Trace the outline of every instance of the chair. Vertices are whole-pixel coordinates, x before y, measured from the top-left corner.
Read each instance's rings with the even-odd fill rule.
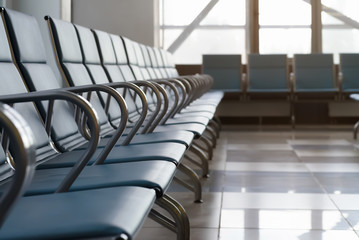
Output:
[[[291,92],[291,89],[289,81],[289,75],[288,68],[287,59],[286,55],[282,54],[270,54],[266,55],[258,54],[248,54],[248,68],[247,72],[248,86],[246,92],[249,97],[263,97],[268,96],[271,98],[278,96],[288,98]]]
[[[339,85],[341,92],[343,95],[343,97],[348,97],[351,93],[355,93],[359,92],[359,54],[355,53],[341,53],[339,56],[340,60],[339,65]]]
[[[174,165],[169,162],[148,161],[148,164],[154,163],[154,165],[142,165],[134,163],[129,163],[126,171],[126,166],[122,164],[111,165],[112,174],[114,178],[109,178],[111,170],[105,170],[107,166],[99,166],[89,169],[85,167],[89,160],[95,150],[92,144],[97,144],[97,141],[92,140],[88,150],[84,151],[72,151],[60,154],[53,149],[53,145],[49,141],[45,130],[37,115],[36,111],[30,103],[25,106],[21,103],[22,108],[21,111],[32,125],[32,129],[36,129],[36,143],[38,160],[38,164],[44,162],[44,163],[38,166],[44,168],[45,163],[58,160],[63,160],[66,158],[72,158],[67,160],[72,162],[71,166],[75,165],[78,170],[74,176],[72,170],[63,168],[58,170],[41,170],[38,179],[27,193],[29,195],[38,194],[46,192],[62,191],[70,189],[72,184],[81,173],[83,173],[84,180],[78,190],[128,185],[143,186],[149,188],[156,189],[159,198],[161,197],[169,185],[175,171]],[[22,68],[27,70],[27,74],[39,74],[38,70],[44,69],[48,69],[43,55],[38,55],[41,51],[41,40],[39,43],[40,49],[33,48],[30,52],[26,52],[28,49],[21,40],[25,33],[31,35],[33,31],[38,30],[36,21],[31,17],[18,12],[2,9],[2,13],[7,21],[12,42],[15,46],[17,59],[22,64]],[[11,89],[1,89],[7,93],[16,92],[26,92],[23,82],[20,78],[15,67],[12,63],[10,52],[11,51],[7,50],[6,54],[0,58],[4,61],[0,66],[5,70],[0,73],[6,74],[7,78],[0,78],[10,82],[4,84]],[[179,228],[187,225],[185,211],[178,206],[173,207],[173,204],[177,205],[176,201],[170,200],[165,196],[161,199],[156,199],[162,207],[165,207],[173,215],[181,216],[175,220]],[[48,114],[52,113],[52,109],[60,110],[61,117],[57,119],[61,121],[53,121],[54,129],[62,128],[72,131],[72,125],[68,117],[73,118],[71,113],[63,108],[67,105],[59,105],[53,104],[57,107],[51,108],[54,105],[49,103]],[[56,97],[64,98],[64,96],[71,97],[70,100],[74,101],[74,96],[69,93],[61,91],[61,95],[57,92],[51,92],[51,97],[40,95],[42,98],[37,97],[35,100],[47,100],[56,99]],[[135,174],[130,178],[119,179],[120,175],[118,173],[123,166],[125,172],[131,169]],[[98,137],[98,129],[94,128],[96,120],[92,120],[91,131],[91,139]],[[47,83],[54,78],[49,71],[44,76],[48,82],[44,82],[45,87],[48,87]],[[58,179],[59,176],[71,176],[70,181],[65,184]],[[34,60],[31,56],[32,51],[36,51],[38,59],[35,63],[31,63],[29,59]],[[188,233],[186,226],[183,233],[177,232],[180,237],[185,238]],[[60,133],[54,136],[57,140],[67,134]],[[26,22],[28,26],[16,25],[17,21]],[[168,166],[161,170],[156,163],[164,164]],[[88,183],[88,177],[93,175],[98,177]],[[3,43],[2,49],[9,49],[5,40]],[[157,181],[159,176],[163,177],[164,182]],[[32,29],[30,34],[20,27],[27,29]],[[12,101],[12,99],[4,98],[0,98],[4,101]],[[157,212],[152,212],[152,216],[159,216]],[[73,162],[79,159],[80,166]],[[37,71],[33,71],[32,65],[35,65]],[[145,180],[146,179],[153,178],[153,182]],[[5,32],[3,28],[2,35],[5,36]],[[46,128],[48,134],[51,128]],[[57,176],[51,171],[56,171]],[[56,186],[60,181],[60,187]],[[31,41],[25,43],[33,44]],[[27,94],[33,97],[34,94]],[[91,116],[96,116],[93,112]],[[136,173],[139,177],[136,179]],[[53,167],[58,165],[54,164]]]
[[[295,96],[297,99],[302,98],[316,98],[314,99],[323,98],[333,98],[337,96],[338,90],[336,82],[336,78],[334,73],[333,56],[332,54],[295,54],[293,60],[293,66],[294,80],[295,84],[294,91]]]
[[[243,87],[241,83],[242,81],[241,56],[242,55],[210,55],[208,54],[203,56],[202,62],[203,66],[203,73],[211,76],[214,80],[213,84],[212,89],[228,91],[235,91],[240,92]]]

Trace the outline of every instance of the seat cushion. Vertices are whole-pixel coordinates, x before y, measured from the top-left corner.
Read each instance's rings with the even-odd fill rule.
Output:
[[[115,147],[110,152],[105,161],[105,164],[109,164],[127,162],[141,161],[156,160],[160,160],[172,162],[177,165],[181,160],[183,155],[186,150],[186,146],[182,144],[174,143],[160,143],[156,144],[131,145]],[[39,169],[53,168],[64,167],[72,167],[85,151],[82,149],[66,152],[50,160],[45,162],[38,166]],[[94,163],[101,152],[102,152],[103,148],[98,148],[95,152],[92,158],[90,159],[89,164]]]
[[[208,125],[209,119],[209,118],[204,117],[200,116],[196,116],[188,117],[184,116],[180,117],[179,116],[174,118],[170,118],[166,121],[166,125],[176,124],[193,123],[199,123],[205,125],[205,126]]]
[[[155,193],[153,190],[139,187],[118,187],[114,188],[109,188],[83,191],[24,197],[19,201],[2,226],[0,230],[0,239],[58,239],[73,238],[71,239],[117,236],[124,234],[131,240],[142,225],[152,207],[155,200]]]
[[[176,165],[170,162],[164,161],[145,161],[143,162],[124,163],[116,164],[105,164],[85,167],[79,176],[71,187],[69,191],[75,191],[122,186],[136,186],[155,189],[158,197],[162,196],[169,186],[176,171]],[[61,182],[71,169],[72,168],[55,168],[49,169],[37,170],[35,175],[30,185],[27,189],[25,195],[36,195],[53,193]]]
[[[187,123],[185,124],[179,124],[173,125],[175,124],[169,125],[161,125],[157,126],[154,130],[154,132],[164,132],[171,131],[184,130],[189,131],[195,134],[196,136],[197,137],[202,135],[206,128],[206,126],[202,124],[194,123]]]

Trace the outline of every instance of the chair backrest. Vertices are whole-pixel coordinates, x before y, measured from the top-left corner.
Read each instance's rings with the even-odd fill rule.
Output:
[[[169,77],[167,72],[166,69],[165,63],[161,53],[161,50],[158,48],[154,47],[152,48],[155,54],[155,56],[157,60],[159,71],[160,71],[163,78],[167,78]]]
[[[110,35],[115,53],[116,58],[118,67],[119,67],[125,81],[132,81],[136,80],[135,76],[131,69],[129,65],[129,61],[126,52],[126,50],[123,39],[120,36],[112,34]]]
[[[359,89],[359,53],[343,53],[339,55],[340,60],[339,67],[340,71],[342,74],[342,80],[343,78],[341,89],[342,87],[342,91],[358,91]]]
[[[150,56],[148,51],[147,46],[146,46],[142,44],[140,44],[140,45],[144,59],[145,64],[145,68],[146,68],[149,74],[151,79],[156,79],[157,77],[157,76],[153,68],[152,67]]]
[[[29,90],[34,91],[54,89],[58,89],[62,87],[57,80],[53,71],[46,61],[46,54],[38,23],[34,17],[29,15],[14,11],[8,10],[5,13],[6,23],[14,52],[15,59],[18,66]],[[54,115],[52,124],[53,128],[51,134],[58,148],[65,149],[70,148],[78,144],[82,144],[86,141],[78,130],[78,126],[73,116],[73,110],[67,103],[60,101],[55,103],[54,110]],[[43,118],[45,118],[47,110],[47,101],[36,104]]]
[[[108,78],[108,76],[105,71],[101,63],[99,52],[95,38],[94,33],[88,28],[83,27],[78,25],[74,25],[77,32],[78,39],[77,40],[80,44],[82,52],[83,58],[83,62],[85,66],[89,73],[93,83],[98,84],[107,84],[111,82]],[[113,124],[116,125],[120,122],[121,118],[121,113],[120,109],[113,98],[111,98],[109,106],[108,113],[110,119]],[[102,104],[105,105],[106,100],[109,94],[106,93],[100,93]],[[87,74],[84,74],[84,77],[87,77]],[[78,76],[69,76],[73,78]],[[114,130],[110,128],[109,130]]]
[[[98,53],[93,52],[83,55],[78,35],[75,26],[71,23],[64,21],[47,17],[47,20],[49,24],[51,36],[53,39],[54,46],[61,70],[64,74],[64,76],[69,86],[74,86],[91,85],[95,83],[91,77],[89,71],[91,68],[93,75],[98,74],[105,77],[101,79],[101,83],[109,82],[106,75],[101,70],[101,66],[92,63],[99,61]],[[91,103],[95,109],[98,115],[100,127],[103,134],[109,131],[113,131],[113,127],[111,127],[108,121],[108,117],[103,108],[104,101],[101,100],[101,96],[92,93],[91,98]],[[97,52],[96,42],[89,41],[84,43],[84,47],[90,47],[94,46]],[[88,69],[85,65],[85,61],[87,63]]]
[[[9,44],[6,34],[6,29],[9,29],[10,37],[14,34],[10,34],[14,29],[6,28],[3,19],[7,18],[6,22],[9,23],[9,19],[14,20],[13,17],[18,17],[22,19],[22,14],[11,10],[1,10],[0,37],[0,85],[2,86],[0,89],[0,95],[23,93],[29,92],[16,66],[13,61]],[[21,113],[22,116],[27,120],[28,124],[33,131],[35,141],[34,143],[39,161],[46,157],[54,155],[56,153],[49,142],[49,139],[39,115],[35,107],[32,103],[21,103],[13,105],[14,109]],[[26,29],[28,29],[27,24],[31,24],[31,21],[27,21],[19,25],[22,26]],[[18,44],[12,44],[18,51],[20,50]],[[61,124],[56,121],[52,124]],[[68,126],[71,130],[71,125]],[[22,47],[26,47],[21,45]]]
[[[179,76],[178,72],[175,67],[175,64],[173,59],[173,55],[169,52],[164,50],[165,49],[160,49],[162,56],[163,59],[165,64],[165,69],[167,73],[168,76],[174,78]]]
[[[146,67],[145,58],[142,52],[140,44],[138,42],[134,42],[133,40],[133,45],[136,55],[138,62],[138,67],[141,72],[143,79],[141,80],[147,80],[151,79],[151,76],[149,72]]]
[[[273,91],[288,90],[289,92],[288,70],[287,63],[287,59],[286,55],[282,54],[270,54],[266,55],[256,54],[249,54],[248,57],[247,77],[248,81],[248,92],[257,90],[262,91],[268,91],[275,90]]]
[[[95,35],[102,63],[102,65],[104,68],[110,81],[113,82],[125,82],[125,79],[118,65],[117,66],[117,61],[115,53],[110,34],[109,33],[97,30],[92,30]],[[137,108],[135,103],[133,100],[131,95],[126,93],[123,89],[116,89],[122,96],[124,96],[126,101],[130,118],[134,115],[137,115]],[[118,57],[123,57],[126,59],[125,53],[124,55]]]
[[[203,55],[203,73],[208,74],[212,76],[214,80],[212,87],[212,89],[217,89],[233,91],[240,91],[241,89],[242,73],[241,68],[241,55]]]
[[[165,77],[160,70],[160,69],[156,55],[153,47],[147,46],[147,48],[151,62],[152,68],[155,73],[158,79],[159,78],[163,78]]]
[[[295,79],[295,87],[294,91],[298,92],[303,91],[312,91],[316,92],[318,91],[322,92],[331,91],[335,91],[336,87],[336,84],[334,71],[333,56],[332,54],[295,54],[293,60],[293,68]]]
[[[127,38],[122,36],[121,38],[122,38],[126,52],[128,61],[128,64],[132,71],[134,75],[136,80],[145,80],[145,79],[139,67],[139,63],[137,57],[135,46],[135,42]]]

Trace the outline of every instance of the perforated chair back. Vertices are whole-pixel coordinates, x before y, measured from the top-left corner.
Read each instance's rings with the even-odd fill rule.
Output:
[[[242,74],[241,67],[241,55],[203,55],[203,73],[212,76],[214,80],[212,87],[212,89],[217,89],[229,91],[240,91],[241,89]]]
[[[294,64],[295,88],[294,92],[336,92],[337,88],[335,78],[333,60],[333,54],[294,54]]]
[[[248,70],[247,74],[248,84],[248,92],[289,92],[290,88],[289,87],[288,75],[287,58],[284,54],[269,55],[253,54],[248,54]]]
[[[339,55],[340,59],[339,67],[340,71],[342,74],[342,83],[341,88],[343,92],[358,92],[359,90],[359,54],[357,53],[343,53]]]

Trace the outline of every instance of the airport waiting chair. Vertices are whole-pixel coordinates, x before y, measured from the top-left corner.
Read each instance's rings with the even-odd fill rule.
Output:
[[[155,200],[155,192],[149,189],[134,187],[123,187],[91,190],[87,191],[62,193],[28,197],[21,197],[22,193],[31,182],[35,167],[35,160],[34,137],[24,119],[15,110],[4,104],[0,104],[0,129],[2,129],[2,145],[8,146],[11,151],[12,167],[7,156],[11,153],[0,147],[1,173],[1,179],[0,184],[4,182],[10,183],[7,189],[2,192],[0,202],[0,239],[47,239],[84,238],[103,237],[121,239],[133,239],[145,220]],[[16,168],[14,172],[11,167]]]
[[[247,81],[248,87],[246,91],[247,95],[252,98],[255,97],[264,97],[269,96],[271,98],[276,97],[289,98],[291,91],[291,87],[289,81],[289,76],[287,60],[287,56],[283,54],[270,54],[266,55],[260,54],[248,54]]]
[[[359,91],[359,54],[357,53],[342,53],[338,55],[340,60],[339,65],[339,87],[344,98],[348,97],[351,93],[358,93]]]
[[[26,122],[9,108],[2,105],[0,112],[5,114],[6,119],[3,114],[0,114],[0,120],[3,129],[8,130],[9,126],[11,131],[2,131],[2,145],[8,147],[11,161],[3,162],[2,173],[7,178],[2,178],[3,184],[1,184],[2,200],[6,200],[6,204],[1,203],[1,208],[6,206],[7,210],[1,209],[2,223],[0,230],[0,239],[53,239],[76,238],[111,237],[122,239],[132,239],[138,231],[150,211],[155,200],[156,195],[155,190],[137,187],[124,187],[97,189],[75,192],[66,192],[79,174],[71,173],[75,178],[70,180],[65,186],[61,184],[60,188],[56,189],[57,194],[51,194],[27,197],[22,197],[12,205],[14,198],[21,190],[28,191],[29,179],[35,168],[35,147],[39,148],[39,133],[32,137],[28,136],[29,129],[39,130],[30,126],[34,126],[31,115],[25,114]],[[1,101],[13,104],[26,101],[31,98],[41,100],[71,97],[70,93],[49,91],[47,93],[23,94],[0,96]],[[98,129],[97,122],[90,120],[89,125],[93,133],[92,139],[96,139],[98,135]],[[95,115],[91,108],[82,100],[77,97],[72,99],[79,99],[78,104],[82,101],[85,112]],[[15,171],[12,182],[8,178],[13,174],[5,169],[11,166]],[[0,68],[5,67],[12,69],[10,64],[1,64]],[[27,109],[19,107],[23,105],[16,105],[20,111]],[[73,168],[80,171],[82,167],[77,166]],[[23,133],[15,132],[17,127]],[[4,151],[0,155],[4,161]],[[28,113],[31,111],[25,111],[20,114]],[[80,163],[87,158],[81,158]],[[10,142],[6,140],[9,135]],[[63,180],[69,180],[67,176]],[[31,165],[26,165],[29,161]],[[7,76],[12,75],[8,72]]]
[[[241,55],[211,55],[207,54],[203,56],[202,62],[203,66],[203,73],[209,75],[213,77],[214,81],[212,88],[213,89],[227,91],[234,91],[239,92],[243,89],[242,82]]]
[[[92,168],[85,167],[96,150],[92,145],[97,142],[91,141],[90,150],[80,151],[72,151],[64,153],[60,153],[54,149],[46,133],[50,133],[50,128],[43,129],[42,123],[38,118],[37,113],[32,104],[25,105],[21,104],[21,113],[26,115],[26,119],[31,123],[31,128],[36,130],[36,140],[38,168],[40,167],[44,168],[44,163],[69,158],[68,161],[77,168],[75,176],[72,169],[68,168],[42,170],[38,170],[39,174],[35,175],[35,182],[27,192],[28,195],[48,193],[59,191],[65,191],[70,189],[72,184],[80,173],[84,174],[76,184],[80,184],[72,190],[79,190],[128,185],[133,186],[138,186],[155,189],[158,197],[157,200],[159,205],[165,208],[173,216],[181,216],[175,220],[178,228],[185,228],[184,232],[176,231],[180,239],[187,239],[188,231],[188,220],[183,209],[173,200],[163,195],[169,184],[174,174],[176,168],[172,163],[165,161],[149,161],[143,165],[139,161],[128,163],[127,167],[123,164],[104,165],[91,167]],[[25,34],[19,29],[14,29],[12,25],[18,21],[26,22],[28,26],[23,27],[30,30],[32,34],[35,28],[39,32],[36,21],[32,17],[13,11],[8,10],[4,19],[11,20],[10,35],[13,43],[17,52],[16,56],[19,58],[19,52],[23,53],[21,60],[28,73],[35,73],[40,74],[36,71],[32,71],[31,65],[38,65],[35,70],[46,69],[46,61],[39,60],[35,63],[31,63],[29,59],[35,61],[27,56],[29,48],[22,45],[21,34]],[[16,68],[12,63],[11,56],[6,40],[4,39],[2,49],[8,49],[1,58],[3,61],[1,65],[5,69],[1,73],[8,77],[0,79],[9,82],[1,83],[9,89],[2,88],[2,94],[26,92],[26,88],[18,74]],[[59,129],[71,130],[75,125],[68,118],[73,118],[72,114],[68,111],[63,109],[65,105],[60,106],[55,104],[53,109],[60,110],[60,117],[54,117],[53,125],[55,125],[53,130]],[[60,94],[53,91],[48,99],[52,100],[58,97],[68,96],[75,97],[69,93],[61,91]],[[98,137],[98,128],[90,127],[91,139]],[[48,81],[55,78],[50,74],[42,76]],[[36,51],[37,55],[42,52],[41,49],[30,49],[30,52]],[[158,163],[168,165],[164,168],[157,166]],[[161,216],[156,212],[151,212],[151,216]],[[12,102],[11,99],[0,97],[0,99]],[[98,120],[92,120],[92,126],[96,125]],[[50,167],[60,166],[64,166],[61,164],[55,164]],[[35,98],[35,100],[45,100],[42,98]],[[49,108],[49,114],[52,113],[52,108]],[[121,168],[123,173],[128,173],[121,176]],[[63,136],[62,132],[56,136]],[[5,31],[2,31],[2,35],[5,36]],[[38,40],[40,34],[34,39]],[[2,15],[6,11],[2,9]],[[92,117],[97,116],[93,112]],[[42,60],[44,56],[40,54]],[[15,34],[18,34],[14,40]],[[175,225],[172,229],[176,229]]]
[[[294,94],[297,99],[306,98],[316,99],[325,98],[334,98],[338,95],[338,91],[333,61],[333,54],[295,54],[293,60],[293,68]]]

